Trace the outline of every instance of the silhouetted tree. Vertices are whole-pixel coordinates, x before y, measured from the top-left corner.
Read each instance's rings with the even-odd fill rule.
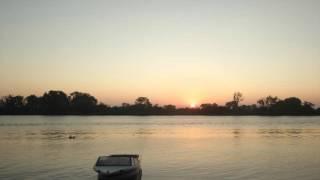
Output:
[[[164,113],[169,114],[173,114],[176,110],[176,106],[174,105],[168,104],[170,105],[167,105],[163,106],[164,112]]]
[[[265,107],[266,105],[264,99],[259,99],[257,102],[257,104],[261,107]]]
[[[229,102],[226,103],[226,107],[231,110],[237,110],[239,106],[239,104],[242,100],[243,102],[243,97],[242,93],[238,92],[235,92],[233,96],[233,100]]]
[[[24,104],[23,103],[23,96],[17,96],[7,95],[9,96],[5,96],[2,100],[3,108],[4,113],[11,114],[19,114],[23,113]]]
[[[212,104],[208,103],[204,103],[206,104],[201,104],[200,107],[202,110],[206,110],[206,109],[210,110],[211,109],[216,108],[219,106],[215,103]]]
[[[128,103],[122,103],[120,107],[114,106],[110,109],[112,111],[109,113],[117,114],[122,115],[120,114],[127,115],[133,113],[133,115],[135,111],[134,110],[134,106],[133,106]]]
[[[261,106],[259,107],[264,107],[269,108],[274,105],[279,101],[278,97],[266,96],[268,97],[260,99],[256,102]]]
[[[219,108],[218,104],[214,103],[213,104],[207,103],[203,104],[201,104],[200,107],[200,111],[204,114],[219,114]]]
[[[312,103],[307,101],[306,100],[303,104],[303,112],[306,113],[315,113],[314,107],[316,106]]]
[[[242,100],[243,102],[243,94],[239,92],[235,92],[233,96],[233,102],[234,100],[237,104],[237,107]]]
[[[235,110],[238,106],[236,102],[234,101],[229,101],[231,102],[228,102],[224,105],[230,110]]]
[[[283,102],[292,107],[301,107],[302,103],[302,102],[299,98],[295,97],[292,97],[284,99],[284,101]]]
[[[240,114],[247,115],[251,115],[256,113],[257,111],[257,105],[255,104],[251,104],[253,105],[243,105],[239,107],[239,110]]]
[[[4,106],[3,98],[1,98],[0,101],[0,114],[4,114],[4,110],[5,104]]]
[[[289,97],[291,98],[287,98],[282,101],[281,100],[276,103],[275,105],[271,106],[272,113],[281,114],[289,114],[287,115],[294,114],[301,114],[303,111],[302,102],[299,98],[293,97]]]
[[[176,110],[176,106],[174,105],[168,104],[170,105],[165,105],[164,108],[165,110],[170,111],[175,111]]]
[[[151,107],[152,105],[149,99],[145,97],[138,97],[135,102],[135,106],[136,105],[147,107]]]
[[[99,114],[108,114],[108,112],[110,108],[110,107],[103,103],[99,103],[96,107],[96,112]]]
[[[38,113],[42,114],[43,110],[41,109],[43,108],[42,99],[41,97],[37,97],[36,95],[29,95],[31,96],[27,96],[24,100],[25,108],[26,113],[31,114],[40,114]]]
[[[49,91],[44,94],[43,97],[44,110],[46,114],[66,114],[69,110],[69,101],[67,96],[64,92],[60,91]]]
[[[78,92],[74,92],[70,94],[69,99],[70,105],[73,112],[77,114],[83,114],[94,113],[96,109],[97,103],[98,102],[96,98],[87,93]]]
[[[138,97],[135,102],[134,106],[132,108],[132,112],[135,114],[145,115],[146,114],[150,114],[150,110],[152,109],[152,105],[149,99],[145,97]]]
[[[270,96],[268,96],[264,98],[259,99],[257,102],[258,106],[259,104],[259,109],[257,109],[257,113],[264,114],[270,114],[274,113],[271,111],[275,108],[274,107],[280,100],[279,98],[275,96],[275,97],[268,95]]]
[[[149,108],[149,113],[151,114],[158,115],[163,114],[164,108],[163,110],[163,106],[162,108],[159,104],[156,104],[152,106],[150,110]]]

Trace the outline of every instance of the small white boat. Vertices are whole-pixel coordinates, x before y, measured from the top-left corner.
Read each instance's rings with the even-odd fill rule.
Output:
[[[104,156],[100,156],[97,161],[94,167],[94,169],[98,174],[98,179],[101,180],[105,179],[108,180],[141,180],[142,175],[142,171],[140,163],[139,155],[133,154],[115,154],[117,155]]]

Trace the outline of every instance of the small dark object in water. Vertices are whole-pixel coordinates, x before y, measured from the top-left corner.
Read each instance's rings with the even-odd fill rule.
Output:
[[[75,139],[76,137],[71,135],[70,134],[69,139]]]
[[[98,180],[104,180],[102,179],[113,180],[141,180],[142,176],[142,171],[140,163],[139,155],[121,154],[117,155],[103,156],[100,156],[98,159],[94,167],[94,169],[98,174]]]

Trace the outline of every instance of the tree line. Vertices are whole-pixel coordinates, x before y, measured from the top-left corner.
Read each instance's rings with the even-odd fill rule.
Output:
[[[178,108],[172,104],[161,106],[157,104],[152,104],[150,100],[146,97],[138,97],[133,104],[124,103],[120,106],[109,106],[100,102],[93,96],[88,93],[78,92],[74,92],[68,95],[62,91],[52,91],[46,92],[41,96],[32,95],[25,97],[19,95],[15,96],[11,95],[5,96],[0,99],[0,115],[320,115],[320,108],[317,109],[313,103],[305,101],[303,101],[296,97],[290,97],[282,100],[275,96],[269,96],[259,99],[256,104],[248,105],[239,104],[244,100],[242,93],[238,92],[234,93],[231,101],[222,106],[215,103],[205,103],[195,108],[183,107],[185,108]]]

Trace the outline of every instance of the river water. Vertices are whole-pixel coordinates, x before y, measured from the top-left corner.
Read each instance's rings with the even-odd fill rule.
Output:
[[[224,179],[255,180],[259,179],[266,180],[320,179],[320,117],[270,117],[248,116],[240,117],[226,116],[78,116],[0,116],[0,179],[98,179],[92,168],[98,156],[116,153],[135,153],[140,154],[142,158],[143,180],[203,180]],[[75,139],[69,139],[69,135],[75,135]]]

